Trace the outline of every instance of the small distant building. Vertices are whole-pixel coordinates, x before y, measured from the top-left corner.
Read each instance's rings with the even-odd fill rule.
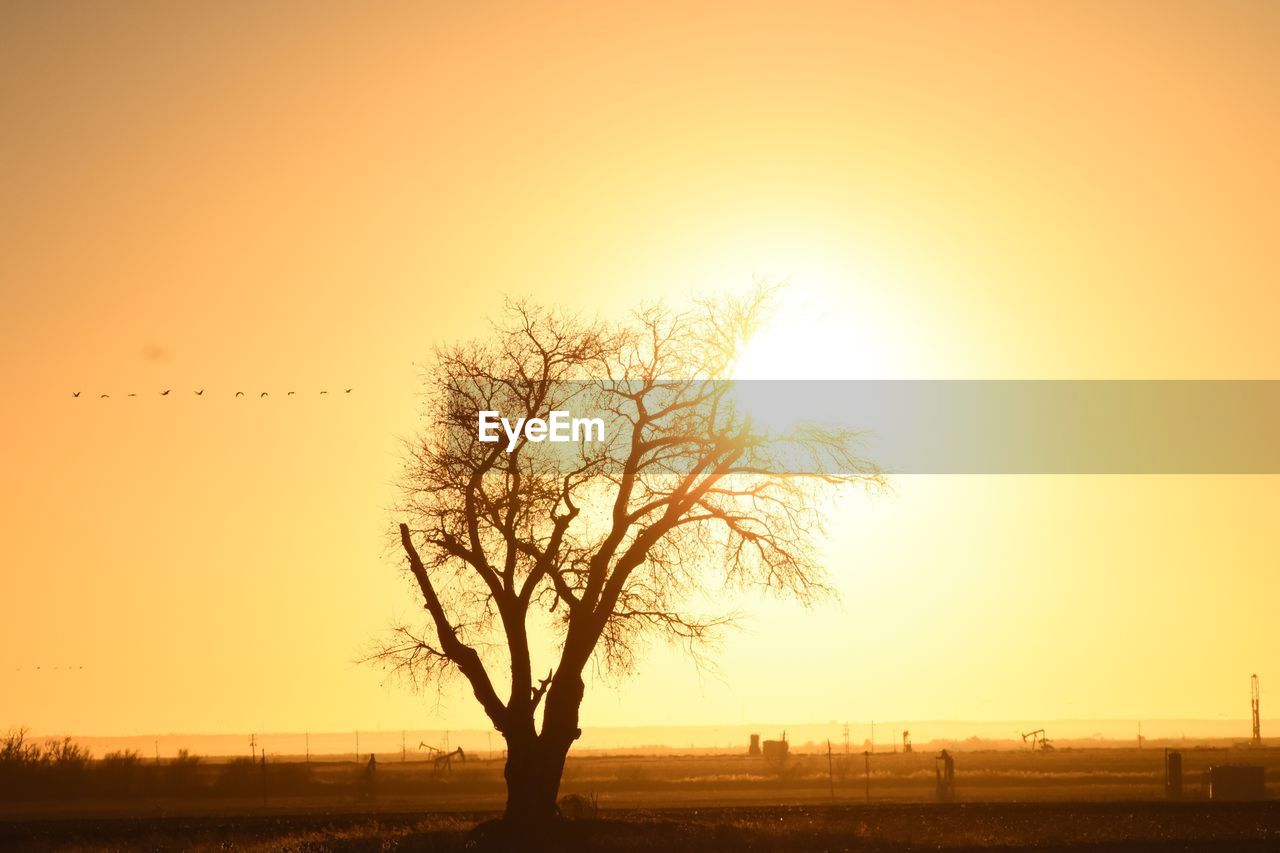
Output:
[[[750,743],[748,755],[751,757],[758,757],[761,755],[760,736],[757,732],[750,735]]]
[[[1240,801],[1265,800],[1265,774],[1264,767],[1260,765],[1218,765],[1209,768],[1209,795],[1211,800]]]
[[[778,762],[786,762],[789,752],[789,743],[784,739],[782,740],[767,740],[763,742],[762,747],[763,756],[766,760]]]

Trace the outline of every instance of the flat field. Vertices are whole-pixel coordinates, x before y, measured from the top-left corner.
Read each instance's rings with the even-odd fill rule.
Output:
[[[738,755],[583,756],[570,759],[561,793],[594,797],[599,817],[569,823],[554,836],[497,849],[683,850],[1033,850],[1280,850],[1280,750],[1184,749],[1184,798],[1165,801],[1161,749],[1067,749],[1045,753],[997,751],[956,752],[956,801],[936,803],[934,754],[795,754],[783,765]],[[501,760],[455,761],[449,771],[425,761],[379,761],[374,772],[355,762],[268,760],[266,767],[245,761],[202,760],[108,768],[91,765],[77,784],[46,791],[27,787],[0,802],[0,849],[59,850],[179,849],[294,850],[476,850],[474,827],[496,816],[503,797]],[[1209,802],[1204,775],[1209,766],[1230,762],[1265,766],[1269,799],[1252,803]]]

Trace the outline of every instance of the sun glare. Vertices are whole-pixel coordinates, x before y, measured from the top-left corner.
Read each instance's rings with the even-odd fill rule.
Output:
[[[901,378],[910,368],[908,354],[902,351],[902,337],[891,335],[881,306],[865,306],[861,311],[837,294],[813,285],[796,284],[787,286],[781,294],[779,306],[767,325],[748,341],[733,372],[735,380],[817,380]]]

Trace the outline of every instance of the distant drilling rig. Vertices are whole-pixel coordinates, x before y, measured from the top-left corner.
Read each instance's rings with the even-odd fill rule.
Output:
[[[1257,674],[1251,675],[1251,704],[1252,726],[1251,746],[1260,747],[1262,743],[1260,731],[1260,695],[1259,680]]]

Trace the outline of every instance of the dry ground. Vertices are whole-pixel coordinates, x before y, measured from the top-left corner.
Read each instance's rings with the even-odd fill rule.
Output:
[[[0,822],[0,849],[39,851],[177,850],[312,851],[457,851],[474,849],[644,851],[670,850],[817,851],[1030,850],[1153,851],[1266,851],[1280,849],[1280,803],[1093,803],[892,804],[644,810],[622,810],[603,819],[566,824],[562,829],[506,845],[476,844],[472,829],[491,815],[468,813],[446,815],[382,814],[239,815]]]

